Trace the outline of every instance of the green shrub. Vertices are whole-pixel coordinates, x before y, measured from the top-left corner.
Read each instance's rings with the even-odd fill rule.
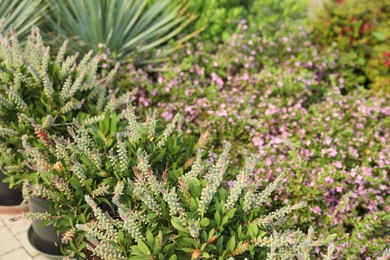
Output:
[[[85,0],[81,1],[56,1],[52,0],[50,14],[47,18],[52,30],[58,33],[60,41],[69,39],[71,49],[86,53],[91,50],[97,51],[102,48],[106,48],[112,58],[120,61],[134,63],[147,63],[153,61],[158,61],[166,56],[176,48],[183,42],[191,36],[189,35],[174,39],[196,16],[188,13],[184,2],[173,0],[156,1],[152,0],[140,0],[132,1],[114,0],[110,1],[106,0],[96,1]],[[146,52],[155,48],[161,48],[157,52],[151,55]],[[173,39],[167,46],[163,44]]]
[[[266,27],[273,30],[278,30],[282,24],[291,23],[298,24],[299,22],[303,22],[307,15],[307,10],[308,0],[299,0],[301,1],[293,0],[253,0],[251,5],[249,9],[249,14],[248,21],[250,24],[254,24],[258,27]]]
[[[0,138],[1,153],[0,158],[1,170],[11,177],[8,180],[12,186],[21,184],[24,178],[37,179],[40,173],[45,171],[46,164],[38,164],[33,166],[27,161],[22,161],[25,155],[22,151],[24,144],[32,140],[35,146],[39,146],[44,150],[50,143],[47,135],[51,134],[66,135],[67,126],[72,124],[73,118],[88,119],[90,124],[104,116],[104,111],[110,109],[109,97],[106,92],[106,85],[111,83],[115,70],[105,78],[99,78],[96,74],[97,62],[91,57],[91,53],[83,57],[79,63],[75,62],[79,54],[65,56],[67,42],[63,45],[56,58],[50,57],[49,47],[45,47],[38,30],[35,28],[22,49],[15,35],[8,35],[1,39],[0,52]],[[40,141],[35,141],[35,136],[39,137]]]
[[[322,237],[315,241],[312,227],[305,236],[301,231],[290,231],[278,226],[283,224],[284,218],[294,210],[304,207],[306,203],[300,202],[294,205],[287,205],[274,212],[269,212],[264,205],[272,192],[280,186],[282,179],[281,175],[266,187],[258,182],[254,182],[252,174],[258,162],[258,157],[249,157],[240,173],[231,187],[227,187],[224,176],[228,163],[228,154],[231,144],[226,144],[223,152],[215,162],[203,159],[205,154],[202,150],[207,139],[207,135],[202,135],[196,144],[191,136],[184,135],[180,127],[180,116],[175,116],[172,122],[165,127],[149,114],[145,122],[137,122],[134,109],[129,103],[119,116],[107,114],[103,121],[87,128],[79,127],[71,131],[72,140],[54,137],[55,143],[50,149],[53,154],[47,154],[50,167],[44,175],[43,182],[37,185],[26,185],[25,193],[51,198],[50,211],[44,217],[54,222],[58,230],[62,231],[66,255],[77,254],[85,258],[85,247],[94,254],[104,259],[184,259],[240,257],[287,257],[298,256],[305,260],[310,254],[310,247],[326,245],[333,240],[334,236]],[[330,259],[334,248],[330,247],[326,259]],[[26,214],[28,218],[40,217],[33,214]],[[34,155],[34,147],[27,154]]]
[[[324,10],[320,12],[317,19],[312,22],[313,26],[313,33],[316,37],[316,41],[327,47],[334,42],[338,44],[338,48],[347,55],[352,56],[356,65],[356,69],[355,73],[363,75],[366,79],[365,85],[378,90],[389,92],[390,80],[390,68],[388,54],[390,47],[389,15],[390,11],[390,2],[385,0],[371,1],[345,0],[326,3]]]
[[[288,224],[297,225],[304,231],[314,222],[328,233],[338,233],[335,247],[339,258],[346,259],[356,256],[361,257],[379,257],[387,246],[388,236],[383,227],[388,221],[386,213],[388,206],[387,178],[389,159],[389,96],[358,88],[360,77],[354,73],[351,61],[357,57],[348,57],[348,53],[339,51],[334,45],[324,48],[312,43],[311,38],[303,29],[286,26],[273,33],[256,34],[240,27],[230,40],[219,46],[201,42],[190,45],[174,56],[175,60],[168,64],[169,70],[157,74],[154,81],[141,71],[132,69],[123,84],[140,86],[135,102],[142,107],[157,107],[163,118],[169,120],[178,112],[182,112],[189,133],[199,133],[209,129],[214,151],[221,151],[224,139],[232,142],[232,163],[241,167],[247,154],[257,153],[261,155],[260,166],[255,176],[271,181],[288,168],[290,175],[274,197],[274,210],[283,205],[284,200],[298,203],[304,196],[309,206],[303,209],[297,218],[288,220]],[[229,169],[226,178],[234,180],[236,171]]]
[[[199,15],[198,18],[190,25],[189,30],[195,30],[204,29],[201,35],[204,40],[214,42],[221,42],[224,40],[228,39],[235,30],[236,25],[238,21],[245,18],[247,13],[246,7],[253,1],[249,0],[247,1],[235,0],[212,0],[208,1],[200,0],[190,0],[190,10]],[[245,5],[241,3],[245,1]]]

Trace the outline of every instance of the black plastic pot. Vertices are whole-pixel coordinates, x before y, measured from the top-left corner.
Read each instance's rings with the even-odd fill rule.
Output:
[[[54,255],[62,255],[60,250],[61,242],[61,238],[57,234],[55,230],[53,225],[49,225],[43,226],[42,221],[36,220],[32,223],[31,233],[29,236],[30,242],[37,250],[45,254]],[[29,209],[31,213],[43,213],[48,211],[48,206],[46,205],[48,201],[44,199],[35,197],[31,197],[29,200]]]
[[[3,183],[3,181],[7,176],[3,173],[0,170],[0,206],[12,206],[21,204],[23,200],[22,193],[21,189],[10,189],[8,183]]]

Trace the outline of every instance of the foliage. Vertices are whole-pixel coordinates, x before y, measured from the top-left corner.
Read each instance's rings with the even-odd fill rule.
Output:
[[[122,84],[139,86],[136,102],[141,107],[158,107],[162,117],[169,121],[177,111],[182,113],[187,126],[186,132],[200,133],[206,129],[210,129],[210,138],[216,150],[221,150],[224,140],[232,141],[234,154],[230,155],[234,164],[242,166],[243,158],[252,153],[261,154],[260,167],[254,178],[265,178],[271,181],[283,170],[289,169],[290,174],[274,199],[281,202],[285,200],[297,202],[303,197],[307,200],[309,207],[302,210],[302,214],[288,224],[299,225],[304,231],[314,222],[330,233],[337,232],[339,238],[336,244],[337,255],[343,259],[357,255],[362,257],[379,256],[386,246],[389,237],[380,226],[386,225],[388,205],[388,166],[389,99],[389,95],[378,95],[370,91],[359,90],[357,82],[361,79],[350,70],[351,64],[334,45],[323,49],[311,42],[311,38],[302,30],[284,26],[274,33],[257,35],[240,25],[239,32],[223,45],[217,46],[201,42],[189,46],[168,65],[170,70],[157,74],[155,81],[142,71],[131,68],[127,77]],[[235,171],[229,171],[225,179],[235,179]]]
[[[31,165],[31,162],[23,160],[26,154],[22,151],[24,146],[30,139],[35,140],[34,136],[39,137],[39,141],[32,145],[39,146],[44,150],[50,143],[47,135],[54,134],[67,136],[67,125],[72,124],[73,118],[88,118],[91,124],[103,116],[99,115],[112,106],[108,102],[110,98],[106,93],[105,85],[109,84],[113,77],[115,70],[105,78],[98,79],[96,75],[97,63],[91,56],[91,52],[78,63],[76,61],[78,54],[70,56],[65,56],[67,42],[63,45],[56,58],[50,57],[49,47],[45,47],[38,30],[34,28],[23,49],[14,35],[8,35],[1,39],[0,52],[0,125],[1,167],[3,172],[11,177],[8,180],[11,185],[20,185],[25,177],[31,180],[38,178],[39,174],[45,171],[47,165],[39,163],[40,153],[36,154],[37,165]]]
[[[390,80],[390,70],[388,50],[390,49],[390,40],[389,21],[390,5],[389,1],[384,0],[372,1],[347,0],[343,1],[331,1],[325,5],[323,12],[319,13],[318,17],[313,23],[313,32],[316,37],[316,41],[326,46],[335,42],[338,44],[340,50],[348,55],[354,56],[354,62],[357,66],[357,73],[363,74],[367,79],[367,84],[372,88],[389,92]]]
[[[52,6],[50,14],[47,18],[52,30],[56,32],[61,40],[69,39],[71,49],[86,53],[92,49],[96,51],[102,47],[109,49],[113,58],[120,61],[132,63],[148,63],[152,61],[158,61],[180,46],[181,43],[186,41],[191,35],[182,36],[172,41],[166,46],[162,45],[174,38],[196,17],[186,11],[185,2],[181,3],[175,0],[153,1],[135,0],[129,1],[117,0],[107,1],[109,0],[93,1],[89,0],[77,1],[57,1],[51,0],[50,5]],[[147,52],[154,48],[160,48],[155,54],[149,57]]]
[[[305,107],[320,101],[330,84],[340,84],[340,87],[349,90],[356,87],[354,75],[350,75],[350,71],[335,65],[349,61],[340,57],[337,49],[331,48],[322,51],[310,42],[310,36],[300,28],[292,28],[285,25],[275,32],[269,33],[264,31],[262,35],[251,33],[246,23],[239,23],[237,31],[230,39],[223,44],[218,46],[204,42],[199,42],[195,44],[188,44],[185,49],[173,56],[173,61],[167,64],[164,72],[154,75],[155,81],[140,69],[131,68],[123,73],[122,82],[117,83],[123,90],[131,86],[137,86],[139,90],[136,101],[140,107],[156,106],[161,108],[162,118],[171,119],[175,113],[181,112],[190,121],[198,123],[201,129],[210,128],[214,136],[225,136],[219,140],[226,139],[232,141],[237,149],[249,141],[246,137],[242,139],[238,134],[243,131],[246,123],[239,118],[246,118],[248,110],[252,109],[257,95],[268,92],[272,85],[273,96],[279,96],[283,98],[282,104],[286,104],[291,96],[304,99],[303,103]],[[209,116],[215,117],[212,121],[208,120]],[[336,78],[340,78],[340,82],[334,82]]]
[[[220,42],[229,38],[232,33],[234,32],[236,23],[240,20],[246,18],[247,10],[244,4],[249,5],[252,1],[230,0],[212,0],[208,1],[198,0],[190,0],[190,10],[199,15],[198,18],[190,25],[189,29],[194,30],[205,29],[202,33],[202,39],[214,42]],[[241,3],[245,1],[245,4]]]
[[[251,24],[256,24],[257,27],[268,27],[268,29],[277,30],[282,24],[291,23],[298,24],[299,22],[303,22],[307,14],[307,10],[308,0],[303,0],[299,1],[293,0],[254,0],[249,9],[249,13],[248,20]]]
[[[192,30],[205,29],[202,33],[202,39],[209,42],[220,43],[229,40],[232,35],[236,32],[236,24],[246,19],[252,28],[261,29],[264,27],[275,29],[279,28],[282,24],[292,22],[296,23],[304,18],[306,14],[307,1],[283,0],[213,0],[209,1],[197,0],[190,0],[190,9],[199,16],[196,20],[189,28]]]
[[[77,129],[71,130],[72,140],[52,137],[57,143],[50,148],[54,157],[48,158],[49,169],[44,175],[45,182],[38,185],[26,185],[26,192],[52,199],[50,214],[58,229],[63,231],[63,241],[69,246],[64,250],[68,254],[77,251],[79,255],[85,257],[84,246],[102,259],[146,259],[151,257],[161,259],[220,258],[239,256],[260,256],[270,258],[288,256],[298,256],[303,259],[309,256],[311,247],[325,245],[333,240],[334,236],[321,237],[317,240],[313,238],[314,231],[311,227],[306,235],[299,231],[289,231],[279,227],[290,212],[306,206],[303,202],[292,205],[285,205],[277,211],[269,212],[264,205],[272,192],[280,186],[283,176],[279,176],[270,184],[265,186],[260,182],[255,182],[252,178],[253,171],[258,162],[258,156],[249,157],[234,183],[229,188],[224,180],[224,175],[227,168],[230,143],[226,144],[222,153],[216,161],[203,159],[205,154],[202,150],[207,140],[207,135],[202,135],[196,144],[191,136],[186,136],[177,126],[181,124],[178,115],[165,128],[149,113],[145,122],[137,122],[134,109],[129,103],[118,117],[114,114],[107,113],[105,119],[97,125],[84,128],[80,125]],[[330,259],[333,250],[331,246],[326,259]],[[84,235],[88,243],[83,240]]]
[[[0,32],[2,33],[6,32],[7,34],[10,29],[15,30],[16,35],[21,38],[25,38],[30,32],[32,27],[37,24],[41,22],[42,14],[47,8],[47,6],[43,0],[32,0],[28,1],[24,0],[14,0],[16,1],[0,0]]]

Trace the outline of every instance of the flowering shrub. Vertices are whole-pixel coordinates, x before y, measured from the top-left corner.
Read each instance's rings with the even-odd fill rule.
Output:
[[[66,126],[72,123],[73,118],[87,119],[86,123],[92,123],[104,116],[104,112],[112,105],[108,103],[110,98],[106,93],[105,85],[109,84],[114,77],[115,69],[104,78],[97,78],[96,74],[97,66],[97,61],[91,57],[91,53],[83,57],[78,64],[76,60],[79,55],[65,56],[67,43],[66,41],[55,58],[50,57],[50,47],[45,47],[38,30],[34,30],[22,49],[14,34],[1,38],[0,51],[0,143],[1,150],[0,161],[1,170],[11,177],[7,179],[13,185],[21,185],[25,177],[35,180],[40,173],[45,170],[46,165],[40,164],[38,169],[31,170],[30,162],[24,161],[23,144],[31,140],[34,144],[44,150],[50,145],[49,134],[61,134],[66,136]],[[35,141],[34,135],[38,137],[40,141]]]
[[[274,199],[279,202],[290,201],[298,202],[303,195],[309,205],[295,220],[289,220],[289,224],[298,224],[304,231],[314,222],[330,233],[339,233],[336,248],[340,258],[378,256],[388,245],[389,238],[382,227],[388,223],[386,216],[388,195],[389,133],[388,121],[389,111],[389,95],[380,96],[358,88],[358,79],[348,68],[339,52],[333,47],[322,50],[303,37],[305,33],[283,28],[273,36],[265,34],[261,36],[249,33],[250,29],[243,24],[240,30],[248,31],[232,36],[230,44],[211,47],[201,42],[184,50],[188,57],[178,56],[179,64],[172,63],[169,71],[158,74],[155,81],[140,70],[131,69],[129,77],[137,80],[126,83],[140,86],[137,98],[138,105],[143,107],[158,106],[163,118],[170,120],[176,112],[182,112],[185,121],[198,124],[187,124],[186,132],[199,133],[208,128],[216,150],[222,150],[224,140],[231,140],[234,152],[231,157],[233,162],[240,165],[247,154],[254,153],[260,154],[260,167],[253,178],[265,178],[271,181],[287,168],[289,173]],[[230,171],[226,177],[233,179],[236,172]],[[210,157],[217,156],[211,152]]]
[[[387,53],[390,48],[389,14],[390,6],[389,2],[384,0],[372,1],[345,0],[341,1],[330,1],[325,6],[324,10],[314,22],[313,31],[317,42],[321,43],[326,46],[336,41],[341,51],[352,57],[358,69],[355,73],[363,74],[367,80],[366,84],[375,89],[389,92],[390,80],[390,67],[388,61]]]
[[[180,60],[179,65],[173,62],[167,65],[167,71],[156,75],[156,82],[144,72],[130,68],[130,72],[125,75],[126,79],[120,84],[126,89],[134,85],[139,88],[137,100],[139,106],[143,107],[156,106],[161,108],[163,119],[172,119],[175,113],[181,112],[188,122],[194,122],[203,130],[209,128],[213,132],[212,136],[221,136],[220,140],[226,139],[233,142],[234,150],[239,149],[252,140],[248,135],[242,134],[247,125],[248,114],[258,102],[257,96],[263,94],[272,98],[281,97],[281,101],[273,103],[282,105],[293,102],[288,100],[292,95],[306,107],[313,103],[320,101],[323,94],[335,80],[346,89],[355,88],[350,83],[352,79],[345,78],[349,73],[335,66],[341,61],[337,50],[329,48],[324,52],[319,51],[310,41],[309,36],[300,28],[296,29],[284,26],[276,33],[260,35],[251,32],[246,23],[239,23],[238,34],[233,35],[228,43],[215,47],[202,42],[194,45],[188,45],[181,55],[177,55],[173,60]],[[190,131],[200,132],[199,130],[191,128]],[[214,120],[207,120],[211,116]],[[266,112],[272,113],[270,109]]]
[[[365,257],[376,255],[382,252],[388,243],[388,236],[380,226],[386,225],[386,213],[388,209],[387,201],[389,193],[387,177],[388,165],[390,161],[388,140],[389,136],[388,120],[384,119],[389,115],[388,97],[376,97],[364,92],[357,92],[344,97],[337,88],[328,93],[323,102],[312,106],[308,110],[297,107],[282,119],[276,128],[283,130],[274,136],[266,136],[253,129],[253,138],[260,141],[256,143],[259,151],[263,151],[265,164],[262,173],[272,178],[282,169],[289,169],[292,173],[284,189],[279,190],[278,196],[274,199],[288,199],[294,201],[293,197],[304,194],[309,206],[306,213],[301,214],[297,220],[302,224],[310,226],[313,222],[332,232],[338,232],[340,241],[337,250],[341,252],[343,257],[354,255]],[[311,213],[315,213],[315,217],[307,216]],[[273,126],[264,125],[265,128]]]
[[[305,206],[305,202],[299,202],[293,205],[286,205],[275,211],[268,211],[264,206],[272,192],[280,186],[283,175],[278,176],[273,182],[265,187],[262,183],[253,179],[253,172],[258,162],[258,156],[249,157],[230,189],[224,179],[228,163],[229,142],[224,146],[222,154],[215,160],[203,160],[205,154],[202,150],[207,140],[207,135],[202,135],[196,144],[191,136],[184,135],[179,127],[181,117],[177,116],[164,128],[149,113],[145,122],[141,123],[136,120],[133,107],[129,105],[121,112],[119,117],[107,114],[102,122],[87,128],[80,127],[71,131],[72,139],[55,138],[55,145],[50,148],[53,156],[46,161],[51,167],[44,175],[44,183],[37,185],[25,184],[25,192],[51,199],[50,215],[44,217],[53,220],[58,230],[62,231],[66,254],[77,253],[83,257],[87,256],[83,250],[85,246],[94,254],[104,259],[133,259],[151,257],[161,259],[220,258],[239,256],[276,257],[298,256],[304,259],[312,253],[311,248],[328,244],[335,236],[324,236],[319,239],[314,239],[314,231],[311,227],[306,235],[300,231],[290,231],[278,226],[283,224],[286,215]],[[334,248],[331,245],[325,258],[329,260]],[[34,155],[34,148],[30,147],[29,154]],[[29,213],[26,217],[35,217]]]

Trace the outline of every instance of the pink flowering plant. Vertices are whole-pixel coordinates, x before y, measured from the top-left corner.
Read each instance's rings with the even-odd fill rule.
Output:
[[[253,178],[271,181],[288,168],[288,173],[274,198],[278,202],[291,201],[298,202],[303,195],[309,206],[295,218],[287,222],[292,225],[298,224],[305,231],[313,222],[322,227],[327,233],[337,232],[336,250],[339,258],[354,256],[366,257],[379,256],[389,244],[389,237],[384,228],[389,224],[387,216],[389,193],[388,179],[389,151],[389,96],[376,94],[358,87],[361,78],[351,70],[352,63],[339,54],[335,45],[324,49],[312,43],[310,38],[304,31],[284,27],[273,35],[268,35],[265,30],[261,37],[242,24],[237,35],[233,35],[229,44],[211,46],[201,42],[188,46],[170,64],[170,69],[165,72],[157,73],[154,78],[139,70],[131,69],[130,74],[138,81],[133,81],[128,78],[123,81],[137,85],[139,89],[135,102],[142,107],[157,106],[163,118],[170,120],[176,112],[182,112],[185,121],[198,124],[187,124],[186,132],[199,133],[208,128],[217,152],[223,148],[223,140],[230,140],[233,146],[232,163],[242,166],[243,158],[252,153],[260,154],[260,166]],[[234,179],[236,173],[233,169],[226,177]],[[217,158],[217,154],[210,152],[210,157]],[[276,203],[267,205],[274,209]]]

